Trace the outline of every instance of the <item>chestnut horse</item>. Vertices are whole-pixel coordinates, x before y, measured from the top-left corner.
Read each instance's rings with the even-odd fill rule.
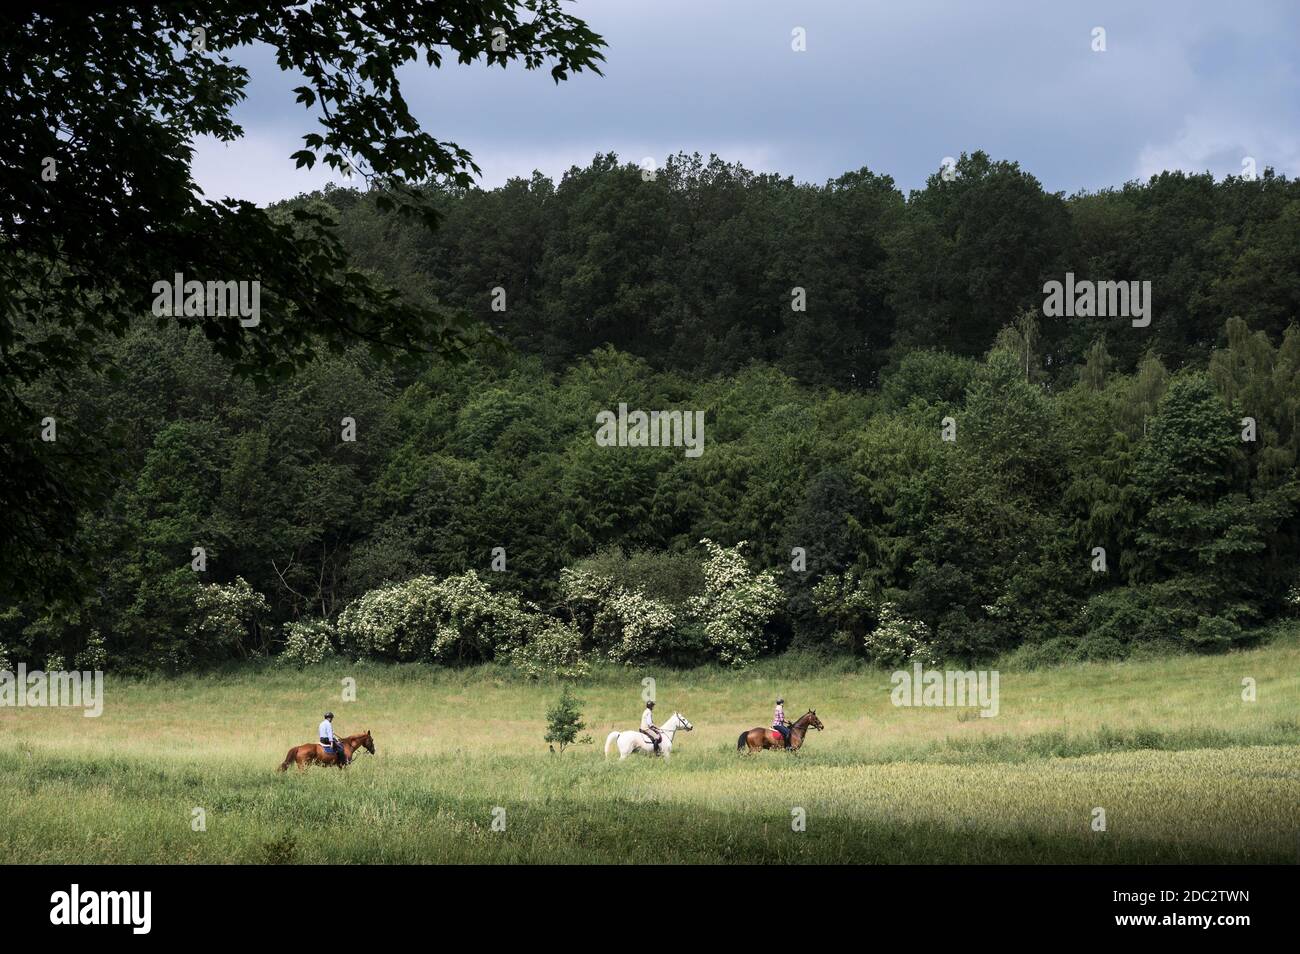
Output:
[[[297,768],[302,769],[311,764],[328,765],[337,765],[341,768],[345,767],[345,762],[340,761],[334,752],[327,752],[320,743],[307,743],[291,748],[282,764],[276,770],[283,773],[291,764],[296,764]],[[361,748],[366,749],[371,755],[375,754],[375,749],[371,734],[368,730],[363,733],[346,737],[340,737],[336,740],[343,746],[346,756],[350,760],[354,752]]]
[[[738,739],[737,750],[749,753],[766,749],[784,749],[785,744],[781,734],[774,728],[760,726],[741,733]],[[790,751],[795,751],[802,746],[808,728],[825,729],[814,710],[810,710],[793,724],[790,730]]]

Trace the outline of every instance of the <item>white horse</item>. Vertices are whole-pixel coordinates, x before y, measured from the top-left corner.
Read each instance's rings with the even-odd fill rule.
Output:
[[[609,757],[611,745],[616,743],[620,754],[620,760],[626,759],[632,752],[637,751],[654,754],[654,745],[640,729],[610,732],[606,740],[604,754]],[[670,757],[674,735],[678,730],[693,731],[693,725],[677,711],[660,728],[662,736],[659,753],[667,761]]]

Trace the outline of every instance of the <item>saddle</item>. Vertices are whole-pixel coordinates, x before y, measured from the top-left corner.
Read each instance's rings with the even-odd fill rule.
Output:
[[[341,761],[344,757],[344,752],[342,744],[336,740],[332,743],[328,740],[321,738],[320,744],[324,752],[328,754],[333,754]]]

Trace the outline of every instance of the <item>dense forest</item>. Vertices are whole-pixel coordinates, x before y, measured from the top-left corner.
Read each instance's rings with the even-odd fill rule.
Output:
[[[332,188],[280,206],[328,217],[354,261],[410,301],[476,320],[490,332],[465,359],[391,363],[361,342],[320,352],[300,373],[269,383],[239,377],[200,331],[141,317],[125,336],[103,335],[94,366],[22,386],[23,401],[58,421],[60,454],[95,454],[111,477],[83,491],[67,537],[49,550],[86,582],[60,598],[28,598],[0,613],[0,661],[174,670],[275,653],[302,664],[337,653],[453,663],[496,659],[532,672],[580,673],[590,659],[736,664],[793,647],[896,663],[912,659],[977,660],[1014,650],[1028,662],[1180,650],[1217,651],[1262,638],[1271,620],[1300,608],[1300,327],[1300,185],[1271,173],[1254,180],[1168,173],[1104,193],[1052,195],[1017,165],[974,153],[908,196],[866,168],[817,186],[698,156],[676,156],[653,174],[605,155],[555,181],[539,174],[489,190],[449,188],[435,194],[438,228],[387,211],[372,191]],[[1044,284],[1069,272],[1081,279],[1151,282],[1154,320],[1044,316]],[[703,452],[693,457],[678,447],[603,447],[595,439],[597,415],[620,408],[704,412]]]

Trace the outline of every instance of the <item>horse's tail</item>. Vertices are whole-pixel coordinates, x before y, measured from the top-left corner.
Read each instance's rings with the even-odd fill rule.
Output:
[[[746,748],[747,742],[748,730],[742,732],[739,736],[737,746],[737,751],[740,751]]]
[[[607,737],[604,749],[604,754],[607,758],[610,753],[610,745],[616,740],[621,733],[618,731],[612,731]]]
[[[284,772],[294,760],[297,746],[290,749],[284,761],[277,767],[277,772]]]

